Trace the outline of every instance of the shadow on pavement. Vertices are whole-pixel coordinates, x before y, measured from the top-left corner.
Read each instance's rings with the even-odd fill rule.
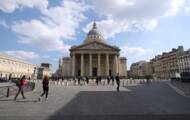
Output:
[[[145,95],[150,95],[154,92],[156,92],[160,90],[160,86],[141,85],[139,86],[134,86],[126,87],[131,89],[136,92],[134,92],[120,91],[122,92],[110,91],[80,91],[69,103],[65,105],[54,113],[53,115],[48,118],[48,120],[60,120],[64,119],[69,120],[104,120],[189,120],[190,115],[188,114],[179,114],[173,113],[173,106],[172,108],[168,107],[174,104],[173,102],[167,106],[167,105],[170,101],[170,100],[166,102],[164,96],[161,96],[161,98],[156,94],[152,95],[153,98],[145,97],[142,93],[147,92],[145,91],[153,89],[153,91],[150,91],[144,94]],[[176,107],[174,107],[175,109],[174,110],[180,108],[180,105]],[[160,99],[161,101],[158,100]],[[158,103],[161,102],[160,104]]]

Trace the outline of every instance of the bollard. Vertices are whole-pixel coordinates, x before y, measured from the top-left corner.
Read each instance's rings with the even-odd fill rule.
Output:
[[[10,90],[8,86],[7,91],[7,96],[5,97],[9,97]]]

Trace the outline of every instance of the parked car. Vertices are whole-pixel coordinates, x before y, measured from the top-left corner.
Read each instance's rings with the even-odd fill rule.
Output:
[[[179,81],[181,79],[180,74],[181,73],[175,73],[175,75],[174,73],[170,79],[172,80],[170,81]]]
[[[190,82],[190,73],[188,72],[183,72],[179,75],[181,75],[181,81],[184,82]]]

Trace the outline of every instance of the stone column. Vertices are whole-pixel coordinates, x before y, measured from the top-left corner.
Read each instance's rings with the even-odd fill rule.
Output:
[[[109,54],[106,54],[106,75],[109,76]]]
[[[73,54],[72,57],[72,76],[75,76],[75,54]]]
[[[89,76],[92,76],[92,54],[89,54]]]
[[[115,76],[118,72],[118,58],[117,54],[113,57],[115,57]]]
[[[117,61],[118,67],[118,72],[120,75],[120,58],[118,54],[117,59],[118,63]]]
[[[102,75],[101,74],[101,65],[100,60],[101,62],[101,57],[99,53],[98,56],[98,76]]]
[[[81,76],[84,76],[84,56],[85,55],[81,54]]]

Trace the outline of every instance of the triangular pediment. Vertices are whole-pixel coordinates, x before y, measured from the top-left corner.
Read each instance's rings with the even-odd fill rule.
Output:
[[[71,49],[80,50],[119,50],[119,48],[118,47],[109,45],[95,41],[87,44],[84,44],[77,46],[71,48]]]

